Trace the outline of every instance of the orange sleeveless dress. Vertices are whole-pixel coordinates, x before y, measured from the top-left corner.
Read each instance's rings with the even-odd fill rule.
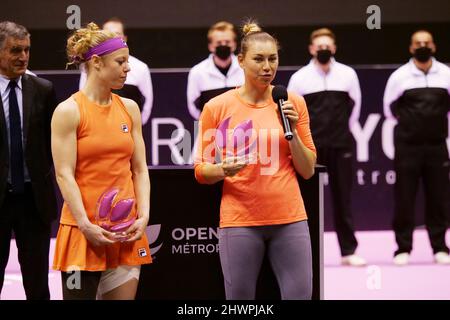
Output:
[[[112,93],[111,103],[106,106],[100,106],[89,100],[80,90],[72,96],[77,103],[80,115],[80,121],[77,131],[77,160],[75,174],[75,178],[80,190],[84,207],[90,221],[96,223],[95,215],[98,198],[106,191],[112,188],[120,188],[116,199],[135,198],[134,188],[131,169],[131,160],[134,150],[134,144],[131,134],[132,120],[119,96]],[[78,228],[68,205],[64,202],[61,215],[60,224],[56,241],[53,269],[63,271],[69,271],[73,269],[91,271],[102,271],[124,265],[137,265],[152,263],[148,241],[145,235],[133,243],[119,243],[96,247],[90,244]],[[136,214],[136,205],[134,205],[130,214]]]

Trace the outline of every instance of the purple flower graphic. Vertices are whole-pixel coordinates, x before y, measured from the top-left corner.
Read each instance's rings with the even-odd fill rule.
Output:
[[[244,121],[240,123],[233,129],[229,129],[231,117],[228,117],[220,123],[216,131],[215,137],[215,141],[216,147],[220,150],[226,150],[226,157],[231,156],[242,156],[249,157],[253,153],[256,146],[257,138],[251,139],[253,136],[253,123],[251,119]]]
[[[136,218],[134,216],[130,217],[130,212],[132,211],[135,201],[133,198],[118,200],[120,201],[115,202],[117,196],[120,190],[117,188],[113,188],[103,193],[98,199],[97,206],[96,218],[98,225],[107,230],[113,232],[120,232],[125,230],[134,223]]]

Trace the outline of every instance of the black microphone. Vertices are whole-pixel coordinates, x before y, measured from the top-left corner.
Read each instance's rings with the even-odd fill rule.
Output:
[[[278,85],[273,88],[272,93],[272,97],[274,102],[277,103],[279,112],[280,112],[283,127],[284,131],[284,136],[286,140],[290,140],[293,138],[293,134],[291,128],[289,120],[285,115],[282,109],[282,106],[284,102],[288,100],[288,95],[286,87],[285,87],[281,85]]]

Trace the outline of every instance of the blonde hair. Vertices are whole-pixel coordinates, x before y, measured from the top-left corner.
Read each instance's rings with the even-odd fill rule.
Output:
[[[216,23],[209,28],[207,35],[208,42],[211,42],[212,33],[216,31],[231,31],[234,35],[234,40],[236,40],[236,31],[234,25],[226,21],[220,21]]]
[[[85,62],[84,58],[84,54],[88,52],[89,49],[109,39],[117,37],[116,33],[109,31],[100,29],[94,22],[90,22],[86,27],[77,30],[68,38],[67,42],[66,51],[69,63],[67,63],[66,68],[70,65],[77,65],[77,66],[81,63]]]
[[[261,32],[262,30],[259,26],[256,21],[248,21],[248,22],[244,24],[242,28],[242,32],[244,37],[249,34],[252,33],[257,32]]]
[[[255,20],[249,19],[244,24],[242,27],[242,33],[243,37],[241,43],[240,53],[244,56],[248,50],[249,42],[254,41],[272,41],[276,46],[278,51],[280,48],[279,44],[276,38],[266,32],[263,31]]]
[[[326,36],[330,38],[335,42],[336,42],[336,37],[335,35],[330,29],[326,28],[321,28],[313,31],[310,36],[310,44],[312,44],[313,40],[318,37],[325,36]]]

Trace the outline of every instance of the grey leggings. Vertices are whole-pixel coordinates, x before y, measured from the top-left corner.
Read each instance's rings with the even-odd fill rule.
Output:
[[[307,221],[301,221],[295,223],[256,227],[232,227],[219,229],[219,242],[220,258],[225,285],[226,299],[249,300],[255,299],[256,286],[261,266],[266,250],[273,270],[279,284],[282,299],[311,299],[312,291],[312,261],[310,237]]]

